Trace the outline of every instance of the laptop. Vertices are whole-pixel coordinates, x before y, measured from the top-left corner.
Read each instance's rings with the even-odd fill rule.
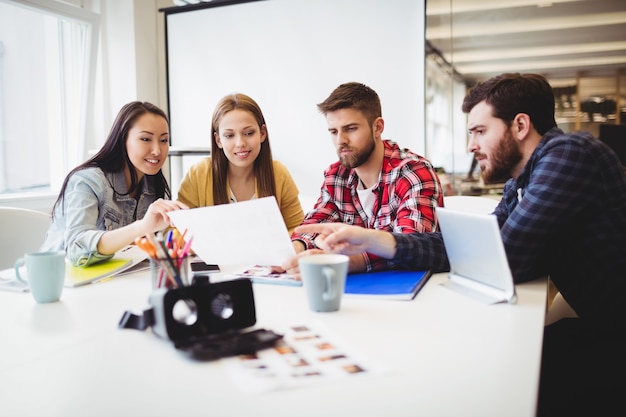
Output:
[[[442,285],[450,289],[468,296],[484,303],[491,304],[503,302],[515,303],[517,299],[513,278],[509,267],[496,216],[491,214],[479,214],[437,207],[436,211],[450,265],[449,279]]]

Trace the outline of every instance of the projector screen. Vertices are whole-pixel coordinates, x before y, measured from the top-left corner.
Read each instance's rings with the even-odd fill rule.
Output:
[[[356,81],[367,84],[380,95],[385,123],[383,136],[424,155],[424,2],[411,0],[265,0],[223,5],[215,2],[192,7],[176,7],[164,9],[166,29],[168,100],[172,145],[176,147],[210,146],[210,124],[214,107],[223,96],[237,92],[249,95],[260,105],[266,120],[273,156],[287,166],[303,195],[317,197],[325,168],[338,159],[329,135],[324,116],[318,112],[316,104],[324,100],[334,88],[345,82]],[[195,160],[186,161],[185,170]]]

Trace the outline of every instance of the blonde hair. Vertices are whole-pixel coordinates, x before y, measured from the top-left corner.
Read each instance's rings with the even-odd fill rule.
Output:
[[[246,95],[238,93],[225,96],[218,103],[213,114],[211,132],[211,155],[213,190],[213,200],[215,205],[229,203],[229,195],[226,185],[229,162],[224,153],[217,145],[216,136],[219,132],[219,124],[224,115],[236,109],[246,111],[253,115],[260,129],[265,125],[265,119],[259,106],[253,99]],[[276,195],[276,188],[273,167],[273,160],[269,140],[269,134],[266,126],[266,138],[261,144],[260,152],[253,164],[259,198]]]

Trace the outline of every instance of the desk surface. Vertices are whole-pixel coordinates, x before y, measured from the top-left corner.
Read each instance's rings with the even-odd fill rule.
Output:
[[[517,305],[485,305],[438,285],[446,279],[445,274],[435,274],[413,301],[371,300],[344,297],[341,310],[334,313],[309,312],[303,288],[254,284],[258,326],[271,329],[289,322],[317,322],[339,335],[361,353],[388,366],[391,371],[364,377],[262,393],[243,392],[228,375],[223,361],[195,362],[177,352],[170,343],[158,338],[150,331],[119,330],[117,324],[123,312],[129,309],[139,312],[146,307],[151,284],[146,272],[64,291],[61,302],[37,306],[29,294],[0,292],[0,416],[194,416],[198,415],[245,416],[313,416],[341,414],[359,416],[533,416],[535,412],[546,301],[546,280],[539,280],[517,286],[519,300]]]

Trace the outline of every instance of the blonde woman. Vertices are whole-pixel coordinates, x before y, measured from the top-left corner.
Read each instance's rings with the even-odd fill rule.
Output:
[[[209,206],[243,201],[270,196],[275,196],[286,226],[290,234],[302,222],[304,215],[298,196],[298,189],[290,174],[284,165],[272,158],[267,127],[260,107],[252,98],[243,94],[232,94],[222,98],[217,105],[213,114],[211,133],[211,157],[206,158],[192,166],[185,176],[180,186],[178,200],[191,208]]]

